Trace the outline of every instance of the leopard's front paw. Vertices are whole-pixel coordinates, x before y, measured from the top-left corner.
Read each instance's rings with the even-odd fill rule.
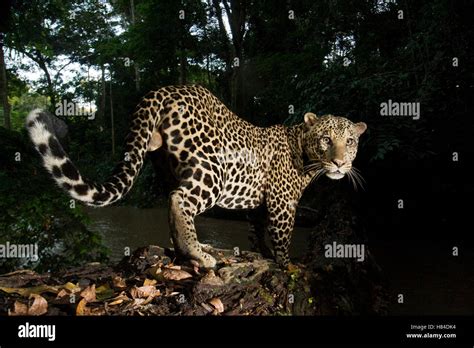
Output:
[[[217,262],[215,258],[209,254],[203,252],[201,257],[197,260],[199,263],[200,267],[207,268],[215,268]]]

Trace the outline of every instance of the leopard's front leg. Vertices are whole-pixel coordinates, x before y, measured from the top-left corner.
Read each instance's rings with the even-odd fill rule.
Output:
[[[289,254],[289,250],[295,219],[297,200],[294,198],[287,195],[273,197],[268,203],[268,229],[274,250],[275,259],[278,264],[284,267],[288,266],[290,262]]]

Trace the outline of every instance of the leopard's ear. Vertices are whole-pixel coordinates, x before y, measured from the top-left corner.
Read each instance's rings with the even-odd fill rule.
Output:
[[[365,132],[367,128],[367,124],[363,122],[358,122],[360,123],[356,123],[355,126],[356,133],[360,136],[361,135]]]
[[[309,112],[304,115],[304,121],[308,129],[314,126],[317,122],[317,118],[316,114]]]

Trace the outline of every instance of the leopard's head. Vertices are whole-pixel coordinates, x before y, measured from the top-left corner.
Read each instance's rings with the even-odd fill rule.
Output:
[[[346,174],[350,177],[357,176],[357,172],[353,170],[352,163],[356,156],[358,148],[359,138],[367,129],[367,125],[364,122],[354,123],[346,118],[329,115],[318,117],[312,113],[306,113],[304,117],[305,126],[305,131],[303,137],[303,150],[309,161],[309,165],[305,167],[305,170],[314,170],[317,176],[324,174],[331,179],[337,180],[343,178]]]

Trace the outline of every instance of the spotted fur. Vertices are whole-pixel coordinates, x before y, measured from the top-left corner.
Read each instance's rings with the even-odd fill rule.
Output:
[[[169,220],[172,239],[175,247],[181,254],[196,260],[204,267],[215,267],[216,261],[212,256],[204,251],[204,246],[198,242],[194,222],[195,216],[216,205],[231,209],[250,209],[259,208],[267,213],[267,218],[262,226],[270,235],[274,249],[274,256],[280,264],[287,265],[289,261],[288,252],[297,203],[307,185],[321,172],[336,180],[348,173],[357,151],[357,140],[367,127],[362,123],[354,124],[345,118],[328,115],[318,118],[312,113],[305,114],[305,122],[293,127],[279,125],[267,128],[256,127],[238,117],[204,87],[193,86],[170,86],[148,93],[137,107],[132,120],[132,127],[126,139],[126,156],[116,167],[111,177],[104,184],[93,183],[83,178],[66,154],[46,121],[47,115],[39,109],[30,112],[26,122],[30,137],[43,159],[44,165],[59,186],[66,190],[73,198],[92,206],[104,206],[114,203],[129,191],[143,164],[146,152],[160,148],[167,153],[173,171],[179,183],[170,196]],[[258,233],[258,239],[263,247],[263,233]]]

